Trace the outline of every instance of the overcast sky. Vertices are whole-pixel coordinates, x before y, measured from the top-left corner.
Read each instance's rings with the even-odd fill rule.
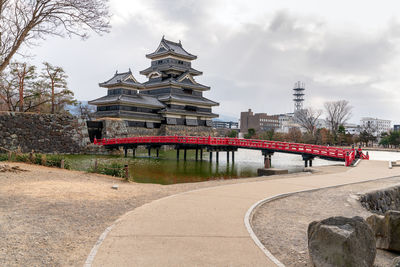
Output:
[[[325,101],[345,99],[353,106],[352,122],[358,122],[361,117],[369,116],[387,119],[400,123],[400,10],[398,0],[377,1],[373,0],[338,0],[332,1],[310,0],[246,0],[111,0],[110,5],[113,16],[111,33],[100,36],[92,35],[89,40],[52,38],[42,42],[32,52],[35,62],[47,62],[64,67],[69,76],[69,85],[78,100],[90,100],[106,95],[106,89],[98,87],[98,83],[111,78],[116,70],[123,72],[131,68],[136,78],[142,82],[147,79],[138,72],[150,66],[150,60],[144,56],[156,49],[162,37],[174,41],[181,40],[185,49],[199,58],[192,63],[193,67],[204,72],[196,81],[212,87],[204,96],[220,103],[214,112],[239,118],[240,112],[251,108],[256,112],[265,112],[269,114],[293,112],[292,89],[296,81],[306,82],[306,105],[322,109]]]

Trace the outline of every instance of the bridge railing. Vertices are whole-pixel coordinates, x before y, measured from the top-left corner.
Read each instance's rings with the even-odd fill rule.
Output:
[[[211,137],[176,136],[146,136],[144,137],[131,137],[123,138],[101,139],[95,139],[94,143],[98,145],[117,145],[140,144],[186,144],[199,145],[222,146],[232,146],[245,148],[266,149],[287,152],[293,152],[309,154],[326,157],[342,159],[347,159],[347,152],[350,155],[355,155],[355,153],[350,153],[354,150],[326,146],[306,144],[294,143],[275,141],[248,139],[231,138]]]

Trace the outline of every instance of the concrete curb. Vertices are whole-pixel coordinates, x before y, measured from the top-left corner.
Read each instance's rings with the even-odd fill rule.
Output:
[[[399,177],[399,175],[395,175],[397,176],[383,177],[361,182],[356,182],[325,187],[298,191],[289,193],[280,194],[270,197],[261,200],[252,205],[248,210],[244,218],[244,222],[245,226],[251,237],[255,243],[270,260],[280,267],[285,267],[285,265],[281,262],[263,245],[254,232],[251,226],[251,222],[255,211],[257,207],[263,204],[299,193],[312,192],[325,189],[330,189],[349,185],[360,184],[379,180],[388,179]]]

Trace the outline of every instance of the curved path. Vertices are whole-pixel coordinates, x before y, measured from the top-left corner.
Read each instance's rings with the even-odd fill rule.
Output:
[[[94,249],[88,259],[88,265],[99,266],[275,266],[254,242],[250,236],[244,224],[244,217],[248,209],[259,200],[281,194],[358,182],[400,175],[400,168],[388,169],[388,162],[364,161],[356,167],[342,173],[319,175],[309,175],[243,183],[221,186],[183,193],[155,201],[135,209],[118,220],[99,247]]]

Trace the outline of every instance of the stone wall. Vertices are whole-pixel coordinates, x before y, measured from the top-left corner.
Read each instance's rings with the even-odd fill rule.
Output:
[[[160,134],[160,130],[159,128],[149,129],[141,127],[127,127],[128,132],[128,136],[132,137],[141,136],[159,136]]]
[[[102,121],[103,123],[102,138],[122,138],[126,137],[145,136],[156,136],[160,135],[160,129],[151,129],[140,127],[130,127],[126,126],[126,122],[122,120],[116,119],[112,119],[114,120],[104,120]]]
[[[379,214],[383,214],[389,210],[393,210],[400,211],[400,186],[396,186],[378,190],[369,192],[361,196],[360,199],[361,204],[366,208],[371,211]]]
[[[146,136],[166,136],[173,135],[196,136],[217,136],[216,131],[210,127],[200,126],[194,126],[172,125],[163,125],[159,128],[150,129],[141,127],[127,127],[125,121],[117,119],[108,119],[103,121],[102,138],[121,138],[125,137]]]
[[[128,132],[126,124],[124,121],[117,119],[109,119],[107,120],[102,120],[103,124],[102,134],[102,138],[121,138],[128,137]]]
[[[184,136],[216,136],[215,130],[211,128],[213,127],[199,126],[193,126],[173,125],[162,125],[161,128],[161,135],[166,136],[171,136],[175,135]]]
[[[41,153],[81,153],[84,148],[90,143],[86,122],[80,119],[77,119],[71,116],[65,115],[39,114],[33,113],[0,112],[0,147],[15,151],[19,149],[24,153],[33,151]]]

